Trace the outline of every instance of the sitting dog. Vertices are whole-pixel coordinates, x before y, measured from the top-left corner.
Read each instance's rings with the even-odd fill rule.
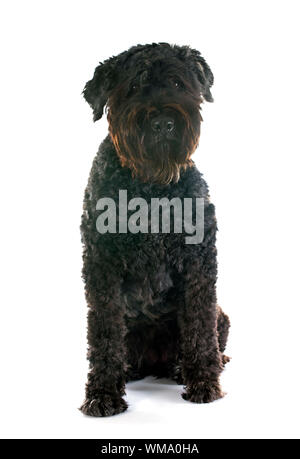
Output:
[[[126,382],[152,375],[170,378],[185,386],[184,399],[198,403],[209,403],[224,396],[218,380],[228,358],[224,354],[230,321],[217,304],[216,297],[217,262],[215,245],[217,228],[214,207],[209,198],[207,185],[191,158],[199,143],[201,118],[200,112],[202,101],[213,101],[210,89],[213,83],[213,75],[205,60],[198,51],[187,46],[177,46],[164,43],[133,46],[134,47],[101,63],[96,69],[93,77],[86,85],[83,92],[85,98],[92,108],[95,121],[100,119],[106,106],[109,125],[109,134],[102,143],[93,164],[85,195],[81,229],[84,248],[83,257],[83,276],[88,307],[88,358],[90,363],[85,400],[81,408],[83,413],[93,416],[109,416],[125,411],[128,406],[123,398]],[[175,218],[175,202],[198,198],[203,203],[203,239],[198,243],[187,243],[184,232],[172,230],[179,222]],[[142,202],[150,209],[151,201],[158,203],[161,198],[169,200],[170,231],[162,230],[163,222],[150,230],[153,215],[140,215],[130,224],[127,220]],[[121,190],[132,203],[125,208],[119,201]],[[192,224],[196,221],[196,209],[192,206]],[[183,215],[179,221],[184,225]]]

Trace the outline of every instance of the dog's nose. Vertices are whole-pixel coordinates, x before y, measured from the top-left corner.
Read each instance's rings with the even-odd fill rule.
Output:
[[[161,132],[169,133],[173,131],[175,126],[174,120],[172,118],[161,115],[154,118],[151,123],[152,130],[156,133],[163,133]]]

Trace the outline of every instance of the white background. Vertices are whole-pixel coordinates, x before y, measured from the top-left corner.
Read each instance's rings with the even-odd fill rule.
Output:
[[[1,1],[0,21],[1,55],[0,85],[1,133],[1,324],[0,337],[1,361],[0,396],[1,436],[11,438],[299,438],[299,187],[299,77],[299,1],[269,1],[168,1],[13,1]],[[165,381],[148,380],[128,385],[127,397],[131,408],[123,414],[113,418],[99,419],[85,417],[77,410],[83,399],[86,374],[86,308],[81,277],[81,247],[79,230],[83,193],[93,158],[107,131],[106,119],[93,124],[91,110],[80,95],[84,85],[92,75],[97,63],[136,44],[157,41],[189,45],[200,50],[215,73],[214,104],[204,104],[202,137],[195,159],[209,184],[219,223],[218,245],[219,269],[218,295],[221,306],[231,316],[232,328],[227,352],[233,358],[222,377],[223,388],[228,394],[224,399],[209,405],[197,405],[183,401],[180,396],[182,388]]]

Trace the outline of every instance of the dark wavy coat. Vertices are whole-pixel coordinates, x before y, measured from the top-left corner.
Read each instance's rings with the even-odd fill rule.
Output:
[[[141,378],[149,374],[173,378],[187,387],[183,398],[199,403],[212,401],[223,396],[219,383],[219,376],[227,360],[223,354],[228,334],[229,320],[217,305],[216,294],[217,265],[215,244],[217,227],[214,207],[209,198],[207,185],[194,164],[182,172],[178,182],[165,185],[145,183],[133,177],[128,167],[122,167],[111,138],[107,136],[101,145],[94,161],[84,199],[84,211],[81,228],[84,247],[84,259],[83,275],[89,309],[88,316],[88,332],[90,371],[86,388],[86,399],[81,408],[85,414],[100,416],[112,415],[125,410],[127,406],[122,398],[126,381]],[[151,197],[205,198],[205,227],[203,243],[196,245],[185,244],[186,233],[156,234],[148,233],[100,234],[96,228],[96,220],[99,214],[96,210],[96,202],[103,197],[111,197],[118,204],[119,190],[128,190],[128,200],[134,197],[142,197],[150,204]]]

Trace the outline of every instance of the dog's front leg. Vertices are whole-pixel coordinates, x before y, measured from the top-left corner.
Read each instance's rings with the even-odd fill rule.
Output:
[[[126,355],[124,343],[125,328],[124,321],[124,310],[121,299],[121,283],[119,277],[113,275],[113,270],[102,269],[98,266],[89,266],[83,271],[86,283],[86,295],[89,307],[88,316],[88,356],[90,363],[90,370],[86,387],[86,398],[80,410],[85,414],[93,416],[109,416],[120,413],[126,410],[127,404],[122,398],[125,392],[125,377]]]
[[[183,395],[184,399],[197,403],[208,403],[220,398],[223,396],[219,381],[219,376],[223,368],[218,342],[217,331],[217,317],[215,284],[216,280],[215,257],[213,250],[206,259],[212,261],[211,266],[206,265],[204,270],[199,259],[189,263],[183,279],[184,285],[184,292],[183,306],[180,312],[179,321],[181,336],[182,360],[182,372],[184,384],[186,385],[186,391]]]

